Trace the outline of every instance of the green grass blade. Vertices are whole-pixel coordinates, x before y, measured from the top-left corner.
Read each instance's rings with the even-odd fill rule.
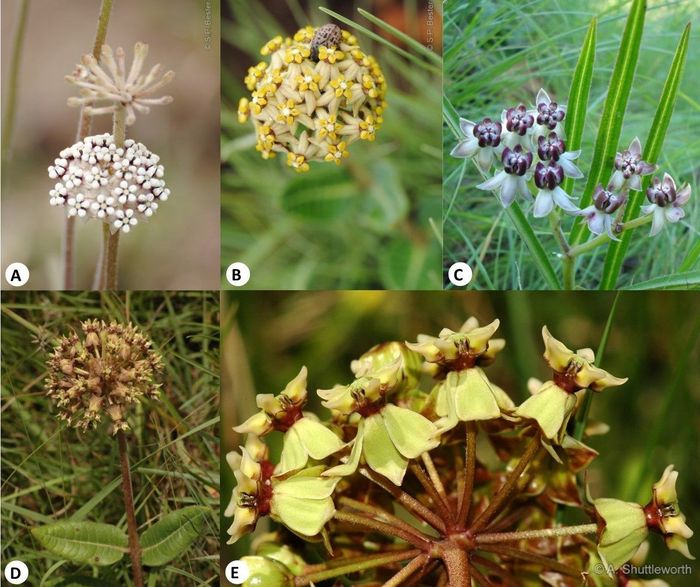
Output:
[[[593,67],[595,58],[597,19],[593,18],[588,29],[574,73],[568,97],[565,130],[567,139],[566,143],[568,151],[574,151],[580,149],[593,74]],[[570,194],[573,187],[574,179],[566,178],[561,188]]]
[[[689,22],[679,41],[647,139],[644,145],[644,160],[653,163],[658,161],[674,108],[687,54],[691,26]],[[622,234],[621,240],[610,245],[606,256],[603,277],[599,289],[615,289],[621,267],[632,236],[632,231],[627,231]],[[630,192],[629,202],[625,214],[625,220],[630,220],[638,215],[650,179],[646,177],[640,192]]]
[[[695,270],[656,278],[638,283],[625,288],[627,290],[641,290],[664,289],[688,289],[692,287],[700,286],[700,270]]]
[[[442,61],[440,56],[429,49],[417,40],[398,29],[390,25],[362,8],[358,8],[358,12],[367,19],[382,29],[405,43],[410,47],[418,54],[431,61],[441,67]]]
[[[510,219],[532,255],[535,263],[550,289],[561,289],[561,285],[550,261],[539,240],[535,234],[525,215],[517,203],[513,202],[506,210]]]
[[[693,269],[697,263],[700,256],[700,241],[699,239],[688,253],[684,260],[681,264],[679,268],[679,272],[683,273],[689,271]]]
[[[595,186],[604,182],[612,169],[615,155],[617,151],[625,112],[633,80],[640,49],[646,11],[646,0],[634,0],[627,21],[608,89],[587,182],[579,205],[582,209],[590,204]],[[578,244],[582,240],[587,227],[577,216],[569,240],[572,245]]]
[[[379,43],[384,45],[405,58],[418,65],[432,71],[443,72],[440,66],[430,63],[395,45],[395,44],[365,27],[356,23],[340,14],[320,5],[319,10],[325,13]]]

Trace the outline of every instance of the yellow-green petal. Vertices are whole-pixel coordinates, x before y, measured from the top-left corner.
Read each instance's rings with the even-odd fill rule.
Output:
[[[576,405],[576,398],[550,381],[545,383],[541,389],[525,401],[515,411],[515,415],[536,421],[546,438],[551,439],[558,437],[561,431],[565,429],[567,423]]]
[[[602,498],[594,501],[594,507],[605,523],[605,527],[600,537],[598,545],[598,552],[602,559],[610,564],[616,571],[631,558],[648,535],[648,530],[644,510],[639,504],[612,499]]]
[[[395,485],[400,486],[403,480],[409,461],[399,453],[389,435],[381,415],[375,414],[365,419],[364,446],[365,460],[370,468],[391,480]]]
[[[353,440],[353,444],[351,452],[347,462],[345,463],[331,468],[322,473],[323,476],[337,476],[339,477],[351,475],[357,470],[362,452],[364,435],[364,420],[361,420],[358,427],[355,439]]]
[[[332,431],[325,427],[322,423],[315,421],[308,417],[303,417],[294,424],[292,428],[299,437],[302,444],[310,457],[317,460],[321,460],[342,449],[345,445]]]
[[[387,404],[381,411],[386,429],[394,445],[403,456],[409,459],[415,458],[439,445],[439,440],[434,438],[438,431],[435,425],[423,416],[406,408],[402,408],[392,404]]]

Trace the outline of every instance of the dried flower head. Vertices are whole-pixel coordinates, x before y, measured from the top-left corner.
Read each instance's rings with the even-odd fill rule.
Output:
[[[95,218],[109,224],[112,232],[120,231],[127,232],[141,219],[148,218],[155,213],[160,203],[168,199],[171,191],[165,187],[163,165],[159,164],[159,157],[142,144],[127,138],[123,147],[117,147],[110,133],[88,137],[63,150],[48,169],[49,177],[58,181],[50,192],[50,205],[67,207],[67,215],[82,218]]]
[[[298,172],[309,171],[309,161],[326,161],[338,164],[349,155],[347,148],[358,140],[373,141],[381,124],[385,105],[386,84],[382,71],[375,59],[361,50],[355,37],[333,25],[326,25],[319,28],[304,27],[291,38],[274,37],[261,50],[261,54],[270,58],[250,68],[245,83],[252,96],[241,98],[238,109],[239,121],[253,120],[258,141],[256,147],[264,159],[274,157],[276,153],[286,154],[287,164]]]
[[[155,382],[162,369],[161,356],[151,348],[152,342],[134,326],[88,319],[81,324],[81,332],[62,337],[48,361],[47,393],[59,409],[59,417],[73,427],[84,431],[97,426],[105,413],[111,421],[110,430],[112,434],[129,428],[126,419],[129,406],[144,397],[158,398],[160,385]]]
[[[131,125],[135,122],[136,112],[147,114],[150,110],[150,106],[170,104],[173,100],[172,96],[152,97],[154,93],[172,81],[175,75],[173,71],[162,72],[163,68],[160,64],[153,66],[147,74],[143,73],[144,64],[148,54],[148,45],[137,41],[134,47],[134,58],[128,73],[126,67],[124,50],[120,47],[114,51],[107,45],[103,45],[99,62],[92,54],[84,55],[81,62],[72,74],[65,77],[66,81],[80,87],[80,97],[70,97],[67,104],[74,107],[83,106],[88,115],[111,114],[123,106],[126,110],[126,124]]]

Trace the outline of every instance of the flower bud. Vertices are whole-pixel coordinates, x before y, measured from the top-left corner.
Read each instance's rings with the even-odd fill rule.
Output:
[[[279,561],[263,556],[244,556],[240,560],[246,564],[250,574],[243,584],[243,587],[293,587],[294,583],[294,575]]]

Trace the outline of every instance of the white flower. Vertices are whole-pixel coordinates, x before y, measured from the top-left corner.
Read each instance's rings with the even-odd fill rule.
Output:
[[[535,182],[539,190],[536,197],[533,214],[537,218],[547,216],[553,209],[555,204],[568,213],[575,213],[580,210],[571,200],[570,196],[560,187],[564,177],[564,171],[561,165],[555,162],[543,163],[541,162],[537,164],[534,175]]]
[[[486,117],[478,124],[466,119],[460,118],[460,129],[464,136],[451,152],[451,156],[459,158],[472,158],[482,172],[486,173],[497,160],[498,155],[497,150],[501,142],[502,130],[502,124]]]
[[[649,236],[654,236],[660,232],[666,222],[676,223],[686,215],[682,207],[689,200],[691,193],[691,187],[687,183],[678,191],[675,181],[669,174],[665,173],[663,179],[654,178],[646,193],[648,199],[651,203],[642,207],[642,214],[647,215],[653,214],[652,225]]]
[[[612,185],[606,191],[600,184],[596,189],[593,198],[593,204],[579,211],[577,214],[585,217],[590,231],[595,235],[599,235],[605,233],[613,240],[620,240],[614,235],[613,228],[616,213],[626,201],[627,197],[615,193],[611,191]]]
[[[110,134],[103,134],[89,137],[63,150],[48,171],[49,177],[59,180],[49,192],[49,201],[52,206],[67,206],[67,214],[71,216],[95,218],[109,224],[112,230],[122,229],[125,233],[141,218],[150,217],[157,210],[159,203],[168,199],[170,190],[165,187],[163,166],[159,164],[159,157],[150,151],[142,144],[129,139],[125,141],[123,148],[117,148]],[[120,219],[120,224],[115,227],[114,218]]]
[[[561,122],[565,117],[567,106],[552,101],[544,89],[540,89],[536,97],[536,108],[529,113],[535,118],[534,136],[538,136],[547,135],[550,131],[554,131],[560,137],[564,137],[564,131]]]
[[[524,105],[520,104],[519,106],[507,109],[502,111],[502,123],[505,128],[503,135],[503,140],[504,144],[510,147],[514,147],[520,145],[529,150],[532,148],[532,130],[535,118],[529,113]]]
[[[635,137],[627,150],[616,154],[614,165],[616,170],[612,176],[611,183],[615,190],[620,190],[626,183],[630,189],[637,191],[641,191],[641,177],[652,173],[656,171],[657,165],[649,164],[641,159],[642,148],[639,138]]]
[[[508,208],[518,193],[529,199],[533,197],[527,184],[531,174],[528,171],[532,163],[532,153],[524,151],[518,144],[514,149],[505,148],[502,155],[502,161],[504,169],[488,180],[476,186],[478,189],[498,191],[502,205]]]
[[[565,176],[575,179],[583,178],[583,174],[577,166],[572,162],[580,156],[580,150],[570,152],[566,151],[566,147],[564,141],[558,136],[556,132],[550,132],[548,136],[540,135],[537,140],[537,150],[539,159],[544,162],[551,161],[555,161],[562,167]]]

